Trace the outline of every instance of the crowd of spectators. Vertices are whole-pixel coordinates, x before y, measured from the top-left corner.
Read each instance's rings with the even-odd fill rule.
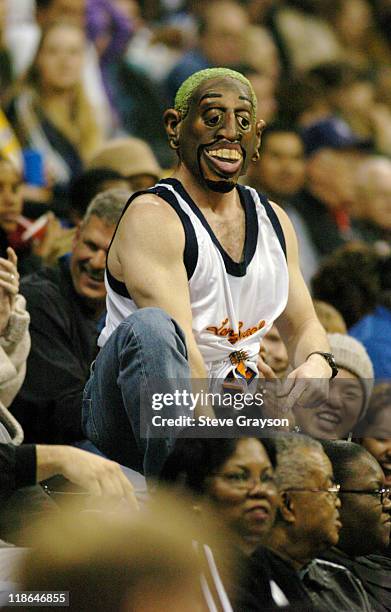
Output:
[[[390,2],[377,0],[21,0],[0,2],[0,608],[18,591],[68,591],[76,611],[210,610],[391,611],[391,18]],[[294,368],[275,324],[261,341],[258,388],[268,387],[271,399],[262,416],[289,416],[289,426],[269,437],[213,438],[184,431],[157,457],[166,440],[145,444],[160,469],[152,481],[139,456],[128,459],[129,423],[113,411],[119,433],[112,439],[109,421],[100,423],[107,437],[98,436],[85,387],[99,350],[97,340],[105,321],[105,260],[126,203],[134,193],[147,190],[171,174],[176,159],[164,131],[163,112],[173,104],[178,87],[196,71],[221,66],[237,70],[248,78],[258,98],[257,118],[266,121],[258,157],[240,180],[279,205],[289,217],[296,232],[301,270],[339,371],[330,383],[328,401],[310,408],[298,400],[286,410],[278,385]],[[159,336],[159,317],[155,318],[155,333]],[[141,442],[132,422],[134,441]],[[67,510],[66,500],[79,501]]]

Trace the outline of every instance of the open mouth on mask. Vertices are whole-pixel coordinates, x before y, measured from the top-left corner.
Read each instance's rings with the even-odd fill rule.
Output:
[[[233,176],[241,169],[243,162],[243,153],[239,145],[222,145],[211,148],[203,148],[202,153],[209,168],[221,176]]]

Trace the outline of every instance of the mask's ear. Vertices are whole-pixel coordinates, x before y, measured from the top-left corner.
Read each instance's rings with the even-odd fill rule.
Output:
[[[259,151],[261,144],[261,137],[263,129],[266,127],[266,123],[262,120],[258,120],[256,124],[256,144],[254,153],[252,157],[252,161],[257,161],[259,158]]]
[[[168,136],[169,146],[176,151],[179,147],[179,130],[178,128],[181,120],[181,116],[178,110],[171,108],[166,110],[163,115],[166,132]]]
[[[282,518],[285,522],[290,523],[295,523],[295,506],[294,501],[291,496],[289,492],[283,492],[280,496],[281,501],[279,507],[279,511]]]

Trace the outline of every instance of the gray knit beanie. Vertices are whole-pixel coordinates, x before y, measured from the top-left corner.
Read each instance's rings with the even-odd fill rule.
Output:
[[[363,344],[354,338],[345,334],[334,333],[328,335],[330,346],[338,367],[343,368],[347,370],[358,377],[364,389],[365,397],[365,401],[360,416],[360,420],[364,417],[367,411],[374,383],[374,372],[371,360]]]

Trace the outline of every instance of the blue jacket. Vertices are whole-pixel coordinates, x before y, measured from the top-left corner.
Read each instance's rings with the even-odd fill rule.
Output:
[[[378,306],[374,312],[364,317],[349,330],[349,334],[363,343],[372,361],[376,379],[391,379],[391,310],[383,306]]]

